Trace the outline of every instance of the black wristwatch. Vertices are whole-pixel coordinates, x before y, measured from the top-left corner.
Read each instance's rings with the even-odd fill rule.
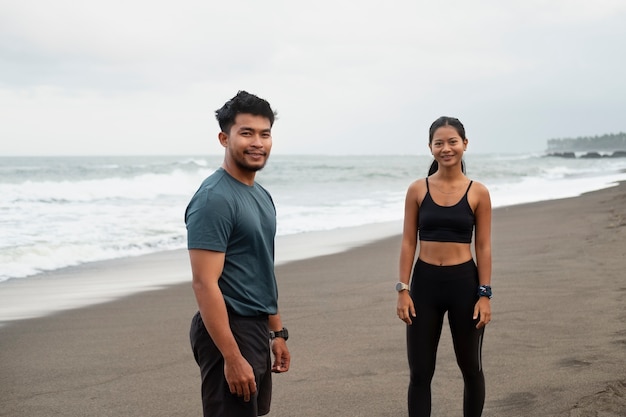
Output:
[[[287,328],[284,328],[283,326],[282,330],[276,331],[270,331],[270,339],[272,340],[278,337],[282,338],[286,341],[287,341],[289,336]]]

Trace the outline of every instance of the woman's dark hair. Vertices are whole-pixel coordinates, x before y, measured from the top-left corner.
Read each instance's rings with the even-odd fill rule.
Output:
[[[429,144],[431,144],[433,139],[434,134],[439,127],[449,126],[455,129],[463,141],[467,140],[464,127],[460,120],[452,117],[442,116],[435,120],[431,125],[429,131]],[[431,165],[428,172],[428,177],[435,173],[438,169],[438,163],[435,159]],[[465,173],[465,164],[462,160],[461,164],[462,168],[462,172]]]
[[[240,90],[237,95],[224,104],[221,108],[215,111],[215,114],[222,132],[228,133],[234,124],[237,114],[244,113],[267,118],[270,122],[270,127],[272,127],[277,113],[271,109],[270,104],[265,100],[245,91]]]

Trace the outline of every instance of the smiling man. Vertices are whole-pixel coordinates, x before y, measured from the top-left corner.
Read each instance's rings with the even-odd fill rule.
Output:
[[[286,343],[288,336],[278,312],[277,287],[274,272],[274,241],[276,230],[276,212],[271,196],[262,186],[255,182],[256,172],[264,167],[270,154],[272,143],[271,129],[276,117],[268,102],[244,91],[240,92],[215,113],[221,129],[217,137],[225,150],[223,165],[204,181],[188,205],[185,216],[194,290],[199,310],[192,320],[190,338],[194,356],[200,368],[202,380],[202,399],[204,416],[256,417],[269,413],[271,394],[271,372],[287,372],[290,364],[290,355]],[[275,354],[272,364],[270,350]]]

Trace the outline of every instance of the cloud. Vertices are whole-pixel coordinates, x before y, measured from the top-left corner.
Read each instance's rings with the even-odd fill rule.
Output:
[[[617,109],[625,108],[626,84],[621,74],[625,59],[619,51],[626,36],[626,5],[623,1],[602,0],[591,3],[581,1],[443,2],[387,1],[321,1],[305,4],[278,0],[221,2],[187,1],[28,1],[7,0],[0,5],[0,110],[7,121],[0,124],[0,136],[13,139],[0,144],[0,153],[189,153],[222,152],[214,138],[213,110],[242,88],[266,98],[278,109],[280,118],[275,127],[276,153],[425,153],[425,132],[433,119],[443,114],[459,116],[465,123],[476,150],[489,151],[543,150],[547,138],[596,134],[625,130]]]

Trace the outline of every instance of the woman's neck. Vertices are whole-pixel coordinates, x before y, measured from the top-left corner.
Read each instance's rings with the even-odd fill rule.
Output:
[[[433,176],[443,181],[448,181],[452,182],[467,178],[465,175],[460,168],[461,167],[442,168],[441,165]]]

